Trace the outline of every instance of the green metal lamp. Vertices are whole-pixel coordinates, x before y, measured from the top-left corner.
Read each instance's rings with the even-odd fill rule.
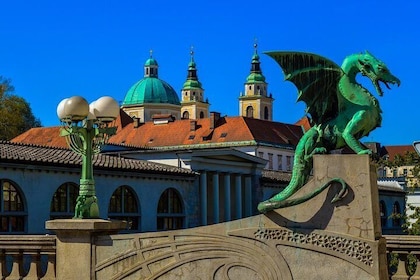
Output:
[[[57,114],[61,122],[60,136],[65,137],[68,144],[71,149],[82,156],[82,169],[80,183],[79,194],[76,203],[74,219],[80,219],[99,218],[99,209],[97,200],[93,175],[93,169],[92,156],[100,152],[102,146],[107,143],[109,137],[116,133],[116,127],[109,127],[109,124],[116,119],[119,113],[119,105],[112,97],[106,96],[100,98],[89,105],[87,101],[81,96],[75,96],[61,100],[57,107]]]

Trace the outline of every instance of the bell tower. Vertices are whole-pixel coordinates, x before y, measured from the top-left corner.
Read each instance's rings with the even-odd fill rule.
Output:
[[[239,108],[240,116],[260,119],[272,121],[273,110],[272,107],[274,99],[273,100],[272,96],[267,94],[267,88],[268,84],[266,82],[260,66],[260,62],[257,47],[257,42],[254,45],[254,55],[252,56],[251,69],[246,81],[244,85],[245,89],[244,93],[241,92],[239,99]]]
[[[197,72],[196,64],[194,60],[194,54],[192,46],[190,52],[191,58],[190,62],[188,66],[187,78],[184,84],[181,92],[182,96],[181,107],[181,117],[184,119],[194,119],[209,118],[209,105],[208,100],[204,100],[204,90],[201,84],[198,79]]]

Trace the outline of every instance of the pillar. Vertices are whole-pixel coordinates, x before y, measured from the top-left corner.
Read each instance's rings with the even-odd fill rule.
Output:
[[[252,183],[251,176],[246,176],[245,179],[245,216],[247,217],[252,215]]]
[[[232,219],[231,216],[231,197],[230,174],[228,173],[227,172],[224,176],[224,199],[225,197],[224,203],[224,207],[225,221],[229,221]]]
[[[201,217],[201,224],[203,225],[207,225],[207,173],[206,171],[202,171],[200,175],[200,197]]]
[[[54,231],[56,235],[56,279],[76,280],[83,279],[96,279],[94,269],[95,265],[93,255],[94,239],[91,237],[98,235],[106,235],[115,234],[119,231],[126,228],[126,221],[113,221],[98,219],[58,219],[46,222],[46,229]]]
[[[220,221],[220,213],[219,206],[220,208],[219,197],[219,175],[216,171],[213,175],[213,209],[214,223],[219,223]]]
[[[243,214],[242,213],[242,179],[240,174],[237,174],[235,178],[235,202],[236,208],[235,206],[236,218],[238,219],[242,218]]]

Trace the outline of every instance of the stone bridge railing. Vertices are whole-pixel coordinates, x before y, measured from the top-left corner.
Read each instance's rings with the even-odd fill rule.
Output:
[[[49,280],[56,279],[55,274],[56,238],[55,236],[42,235],[0,235],[0,279],[5,279],[9,280],[18,279],[40,279]]]
[[[39,235],[0,235],[0,279],[40,279],[49,280],[55,279],[56,264],[55,260],[56,240],[55,236]],[[387,245],[387,251],[390,256],[392,253],[398,254],[395,267],[390,270],[390,279],[395,280],[400,280],[405,279],[416,280],[420,280],[420,269],[416,270],[413,275],[410,276],[407,259],[410,254],[420,259],[420,236],[392,235],[386,235]],[[411,269],[420,268],[420,260],[413,264]]]
[[[390,269],[390,275],[392,280],[401,280],[405,279],[416,280],[420,280],[420,236],[394,235],[385,235],[386,240],[387,244],[387,249],[389,264],[391,261],[391,254],[395,254],[397,258],[396,263],[396,267]],[[409,263],[410,255],[412,262]],[[414,274],[410,276],[411,273],[415,273]],[[416,259],[412,258],[415,257]]]

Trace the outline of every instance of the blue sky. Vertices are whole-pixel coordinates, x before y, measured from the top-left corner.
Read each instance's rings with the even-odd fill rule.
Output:
[[[60,125],[56,115],[56,107],[62,99],[76,95],[81,95],[91,102],[104,95],[109,95],[121,102],[130,87],[143,77],[143,64],[149,56],[149,51],[153,49],[153,56],[159,63],[159,77],[170,83],[179,94],[186,77],[191,45],[194,49],[199,78],[211,105],[210,109],[229,116],[238,116],[238,98],[250,69],[254,41],[257,37],[262,69],[274,98],[274,121],[293,123],[304,115],[305,104],[301,102],[296,103],[297,92],[293,84],[284,81],[283,73],[275,61],[261,53],[272,50],[292,50],[312,52],[327,57],[340,65],[346,56],[367,50],[386,63],[390,69],[402,82],[401,86],[386,90],[383,98],[378,98],[383,111],[382,126],[361,140],[380,142],[385,145],[411,144],[420,139],[419,100],[418,96],[420,55],[420,5],[418,1],[352,1],[342,2],[330,0],[320,1],[281,1],[277,0],[263,1],[158,1],[125,0],[121,1],[42,1],[15,0],[1,2],[0,31],[0,75],[11,79],[17,94],[29,102],[35,116],[39,118],[44,126]],[[362,79],[363,84],[369,84]]]

